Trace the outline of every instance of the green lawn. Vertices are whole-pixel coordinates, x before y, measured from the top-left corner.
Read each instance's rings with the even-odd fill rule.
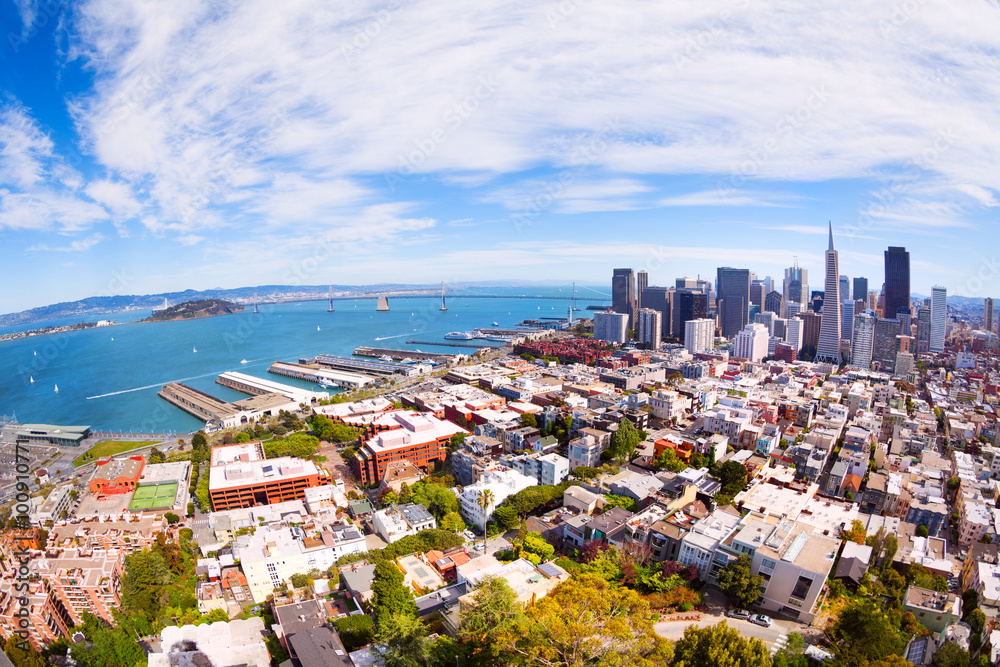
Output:
[[[92,448],[82,454],[73,461],[74,466],[78,467],[96,460],[119,454],[134,449],[148,446],[152,444],[157,444],[153,441],[120,441],[107,440],[96,443]]]

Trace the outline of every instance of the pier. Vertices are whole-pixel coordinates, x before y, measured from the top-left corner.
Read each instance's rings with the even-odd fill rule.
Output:
[[[316,365],[297,364],[292,362],[276,362],[267,370],[271,373],[304,380],[317,383],[321,380],[325,380],[338,386],[351,389],[363,387],[374,383],[375,379],[367,375],[335,371],[321,368]]]
[[[227,428],[241,425],[257,420],[266,415],[275,416],[282,410],[295,410],[299,406],[281,394],[268,392],[253,396],[233,403],[229,403],[181,383],[170,383],[164,385],[158,395],[177,407],[207,423],[214,423]]]
[[[365,360],[333,355],[321,355],[309,359],[301,359],[299,364],[311,365],[316,364],[330,369],[351,372],[361,372],[366,374],[386,376],[396,375],[411,376],[417,374],[418,370],[409,365],[391,362]]]
[[[388,356],[396,360],[409,359],[417,361],[421,361],[425,359],[429,359],[437,363],[449,363],[455,361],[457,355],[449,354],[435,353],[396,349],[376,348],[365,346],[360,346],[354,350],[353,354],[357,356],[372,357],[377,358],[383,356]]]
[[[416,344],[432,346],[441,346],[462,348],[483,349],[489,349],[503,346],[500,346],[478,344],[470,342],[464,343],[459,343],[436,341],[429,341],[407,340],[406,344]]]
[[[297,387],[236,372],[225,372],[218,377],[217,383],[251,395],[280,394],[293,401],[300,404],[310,404],[329,397],[329,393],[302,389]]]

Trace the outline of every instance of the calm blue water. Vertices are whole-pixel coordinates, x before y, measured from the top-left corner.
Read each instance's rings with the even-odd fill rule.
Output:
[[[376,312],[374,299],[334,301],[335,313],[328,313],[326,300],[262,306],[256,315],[250,310],[232,315],[177,322],[127,324],[17,340],[0,343],[0,414],[15,415],[23,423],[88,424],[99,430],[159,432],[197,430],[203,423],[156,396],[162,384],[176,380],[230,402],[247,396],[214,382],[224,371],[236,371],[317,390],[316,385],[266,372],[273,361],[292,361],[322,353],[349,355],[357,346],[418,349],[428,352],[469,352],[465,349],[405,344],[405,340],[442,341],[445,332],[491,326],[493,320],[508,328],[528,317],[565,317],[569,303],[569,290],[533,290],[534,294],[566,295],[565,301],[512,298],[491,299],[450,297],[447,312],[439,312],[439,299],[417,298],[389,298],[390,312]],[[100,316],[91,315],[76,321],[111,319],[119,322],[149,315],[133,312]],[[580,297],[578,309],[592,302]],[[36,329],[55,322],[33,324]]]

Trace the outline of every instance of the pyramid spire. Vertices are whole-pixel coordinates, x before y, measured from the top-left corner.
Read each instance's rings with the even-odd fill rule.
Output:
[[[829,245],[828,250],[831,251],[835,250],[833,239],[832,228],[832,221],[829,221]]]

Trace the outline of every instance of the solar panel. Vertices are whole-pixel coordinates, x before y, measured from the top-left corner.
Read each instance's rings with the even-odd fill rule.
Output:
[[[915,664],[922,664],[926,651],[928,638],[919,638],[912,643],[908,649],[906,659]]]
[[[542,564],[537,567],[541,572],[550,577],[557,577],[562,573],[556,567],[551,564],[547,563]]]

